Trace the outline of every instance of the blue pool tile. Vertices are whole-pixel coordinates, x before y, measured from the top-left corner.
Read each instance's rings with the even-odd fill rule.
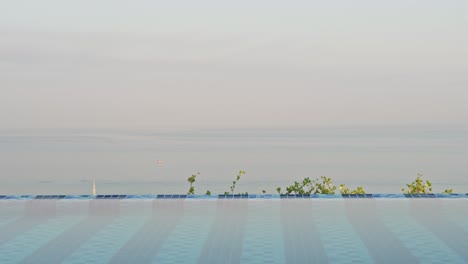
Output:
[[[446,198],[453,199],[462,198],[466,198],[466,196],[462,194],[449,194],[439,193],[434,195],[438,198]]]
[[[184,199],[188,198],[195,199],[285,199],[303,199],[314,198],[325,199],[348,198],[410,198],[452,198],[457,199],[461,198],[466,199],[468,198],[468,194],[463,193],[457,194],[428,193],[426,194],[313,194],[309,195],[295,194],[239,194],[231,195],[233,194],[205,195],[166,194],[152,195],[154,194],[138,195],[133,194],[125,195],[110,194],[108,195],[95,195],[97,196],[89,195],[0,195],[0,199],[19,200],[42,199],[69,199],[67,200],[76,199]]]
[[[332,199],[343,198],[342,194],[313,194],[312,193],[311,198],[326,199]]]
[[[63,198],[66,199],[90,199],[97,198],[96,196],[88,195],[67,195]]]
[[[373,194],[373,197],[376,198],[404,198],[407,196],[403,194]]]
[[[33,198],[35,199],[63,199],[67,196],[63,195],[38,195]]]
[[[187,198],[192,199],[211,199],[215,198],[222,199],[225,197],[220,197],[225,195],[220,195],[216,196],[212,195],[187,195],[186,199]]]

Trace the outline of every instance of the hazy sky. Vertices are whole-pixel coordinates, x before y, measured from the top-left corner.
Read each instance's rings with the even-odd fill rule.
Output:
[[[145,128],[158,129],[177,128],[290,127],[396,124],[466,124],[468,118],[468,1],[464,0],[322,1],[148,1],[123,1],[3,0],[0,4],[0,129],[61,128]]]

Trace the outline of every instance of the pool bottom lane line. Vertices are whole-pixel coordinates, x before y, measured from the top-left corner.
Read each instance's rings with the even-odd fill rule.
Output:
[[[89,202],[89,207],[88,216],[81,221],[66,230],[54,239],[41,247],[22,261],[24,264],[28,263],[32,264],[43,263],[60,263],[65,259],[85,242],[94,234],[115,220],[119,213],[119,201],[104,201],[94,200]]]
[[[198,260],[198,263],[218,263],[229,264],[240,263],[240,259],[242,251],[242,243],[245,230],[245,225],[247,214],[248,203],[247,199],[231,200],[220,199],[216,201],[216,216],[202,251],[201,255]]]
[[[165,241],[174,230],[183,216],[184,214],[184,200],[170,199],[168,200],[157,200],[153,201],[152,210],[152,215],[118,252],[114,255],[110,261],[110,263],[123,263],[121,264],[136,263],[141,264],[152,263]]]
[[[374,263],[373,259],[370,255],[368,249],[349,221],[347,220],[344,199],[328,199],[330,200],[312,201],[312,205],[310,209],[313,213],[314,217],[311,217],[310,221],[314,221],[319,232],[326,253],[330,262],[339,264],[344,263],[360,263],[358,264]]]
[[[413,218],[410,213],[410,201],[401,200],[397,201],[379,201],[377,205],[377,213],[381,219],[385,224],[399,239],[410,251],[412,254],[416,256],[420,263],[465,263],[461,257],[441,240],[430,230]]]
[[[45,223],[51,219],[56,216],[56,201],[44,201],[31,200],[27,201],[22,201],[19,203],[24,203],[25,209],[24,215],[18,218],[14,221],[11,221],[5,224],[0,227],[0,245],[7,242],[12,239],[21,234],[33,228],[38,225]]]
[[[280,200],[281,206],[281,212],[282,226],[283,228],[285,263],[291,264],[314,263],[328,263],[329,261],[327,256],[318,230],[312,218],[315,217],[313,211],[309,209],[312,207],[312,203],[310,199],[297,199],[285,200]]]
[[[443,215],[443,202],[439,200],[435,201],[427,200],[416,200],[414,201],[410,201],[410,207],[411,215],[420,224],[428,229],[447,245],[461,256],[466,263],[468,263],[468,233],[460,226],[453,221],[449,221],[445,215]]]
[[[404,246],[397,236],[389,230],[376,213],[376,199],[345,199],[345,205],[348,219],[366,246],[375,263],[419,263],[418,259],[410,252],[408,248]]]

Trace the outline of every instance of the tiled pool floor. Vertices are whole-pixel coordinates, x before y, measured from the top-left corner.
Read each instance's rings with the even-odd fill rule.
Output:
[[[82,199],[0,199],[0,263],[185,263],[393,263],[468,263],[468,199],[372,199]]]

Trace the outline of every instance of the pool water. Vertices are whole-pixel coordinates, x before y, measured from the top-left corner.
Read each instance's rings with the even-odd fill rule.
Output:
[[[104,199],[0,199],[0,263],[289,263],[468,263],[468,198],[459,199],[428,198],[412,199],[403,198],[337,199]]]

